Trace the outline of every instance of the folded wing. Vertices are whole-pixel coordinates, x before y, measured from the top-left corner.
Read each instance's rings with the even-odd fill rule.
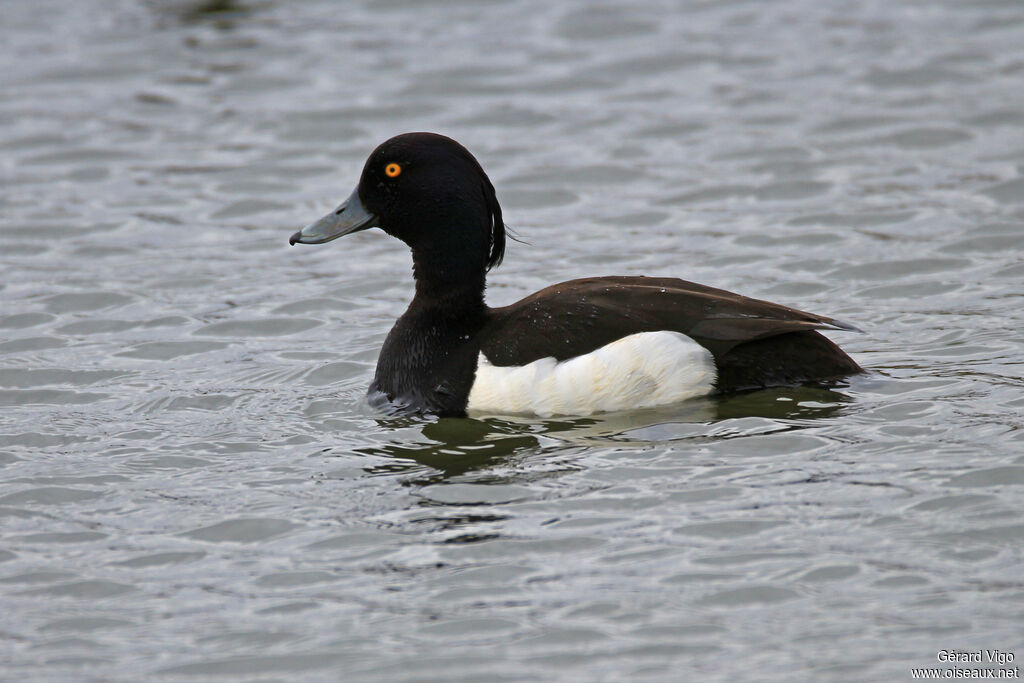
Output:
[[[719,369],[718,389],[764,386],[846,375],[861,371],[855,362],[815,329],[856,330],[852,326],[815,314],[678,279],[634,276],[612,276],[575,280],[553,285],[509,306],[495,309],[484,331],[481,350],[492,364],[499,366],[521,366],[541,358],[552,357],[560,361],[584,355],[618,339],[639,332],[670,330],[684,334],[712,352]]]

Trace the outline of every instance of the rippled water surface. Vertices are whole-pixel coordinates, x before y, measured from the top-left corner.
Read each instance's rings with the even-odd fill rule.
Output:
[[[2,2],[0,30],[0,660],[8,679],[258,678],[262,680],[909,680],[911,666],[936,666],[939,649],[1002,649],[1024,660],[1024,378],[1024,86],[1024,8],[1016,1],[551,2],[512,0],[467,4],[400,2],[52,2]],[[850,320],[867,333],[833,335],[871,374],[831,390],[807,387],[765,391],[637,413],[559,420],[394,420],[375,414],[363,399],[383,337],[412,295],[405,248],[375,230],[321,247],[288,248],[288,234],[344,199],[374,145],[399,132],[427,129],[452,135],[474,151],[494,181],[508,221],[521,237],[491,278],[489,302],[501,305],[563,278],[605,274],[674,275]]]

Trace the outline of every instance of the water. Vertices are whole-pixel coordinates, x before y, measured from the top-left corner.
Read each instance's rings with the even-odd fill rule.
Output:
[[[1024,11],[1017,2],[651,2],[619,4],[509,0],[453,7],[446,3],[219,3],[54,1],[0,5],[0,269],[0,660],[9,679],[510,680],[903,680],[947,649],[999,649],[1024,659],[1022,353],[1024,250]],[[831,335],[872,373],[837,389],[778,389],[632,414],[556,420],[392,420],[372,412],[363,399],[383,337],[412,295],[408,253],[375,231],[316,248],[288,248],[287,236],[346,197],[373,145],[394,134],[419,128],[450,134],[473,150],[493,178],[508,221],[524,240],[492,275],[488,300],[499,306],[555,281],[593,274],[671,274],[849,320],[867,333]]]

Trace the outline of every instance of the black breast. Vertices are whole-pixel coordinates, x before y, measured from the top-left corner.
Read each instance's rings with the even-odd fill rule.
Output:
[[[370,387],[370,394],[383,394],[393,412],[407,412],[426,413],[442,416],[464,416],[469,393],[474,380],[480,345],[479,331],[482,324],[481,316],[468,316],[461,318],[440,318],[411,308],[396,323],[386,338],[379,357],[374,380]]]

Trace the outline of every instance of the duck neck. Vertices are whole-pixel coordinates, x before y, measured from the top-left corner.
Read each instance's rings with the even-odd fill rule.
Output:
[[[441,317],[462,319],[475,318],[484,312],[486,305],[484,301],[485,275],[483,264],[467,264],[464,259],[458,258],[459,254],[446,250],[413,248],[413,267],[415,283],[415,296],[410,308],[430,312]]]

